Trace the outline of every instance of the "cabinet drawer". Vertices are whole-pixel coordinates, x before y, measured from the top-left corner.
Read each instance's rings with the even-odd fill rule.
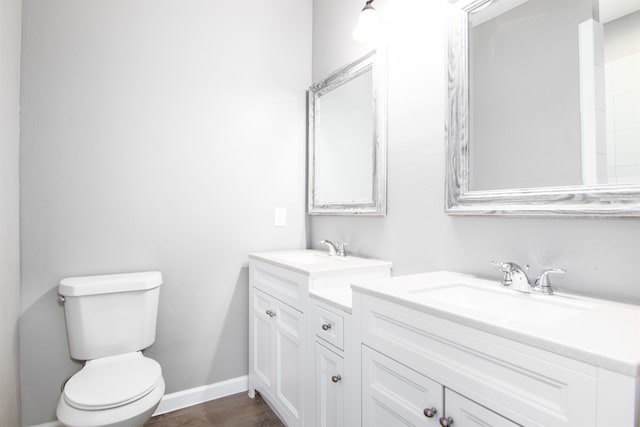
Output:
[[[258,261],[250,260],[250,281],[251,285],[303,312],[303,303],[307,285],[307,280],[306,276],[295,273],[291,271]]]
[[[342,350],[344,346],[344,319],[341,315],[334,313],[315,304],[313,311],[313,321],[312,323],[316,336],[324,340]]]
[[[373,348],[453,389],[520,424],[534,426],[594,426],[596,417],[597,385],[595,367],[491,334],[369,296],[364,296],[362,300],[362,341]]]

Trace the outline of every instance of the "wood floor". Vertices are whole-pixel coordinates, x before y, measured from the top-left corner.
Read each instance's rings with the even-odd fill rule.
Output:
[[[151,418],[144,427],[162,427],[185,426],[191,427],[210,426],[237,427],[285,427],[282,423],[260,397],[253,399],[249,398],[246,392],[244,392],[158,416]]]

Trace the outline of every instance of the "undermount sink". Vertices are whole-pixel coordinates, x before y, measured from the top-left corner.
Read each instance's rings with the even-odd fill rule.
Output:
[[[489,287],[484,284],[474,284],[471,278],[467,283],[456,282],[433,286],[416,288],[407,291],[418,301],[434,303],[440,307],[491,318],[501,324],[526,324],[530,326],[549,326],[582,313],[592,308],[590,304],[566,296],[556,295],[526,294],[496,285]]]
[[[358,314],[358,307],[369,312],[380,311],[380,316],[368,316],[371,339],[383,337],[382,324],[396,325],[404,322],[410,327],[417,317],[404,313],[403,308],[409,309],[409,313],[422,312],[420,319],[454,335],[463,341],[471,335],[462,333],[452,325],[471,328],[504,339],[515,341],[533,348],[543,350],[635,377],[640,376],[640,306],[555,291],[552,295],[540,293],[523,293],[502,285],[498,279],[489,280],[466,274],[447,271],[436,271],[427,273],[400,276],[351,285],[354,297],[354,315]],[[412,346],[414,339],[424,338],[414,331],[412,335],[384,336],[391,341]],[[422,330],[423,325],[416,325],[416,331]],[[425,343],[432,338],[425,335]],[[518,351],[528,352],[525,348]]]
[[[357,283],[352,287],[366,293],[383,294],[417,308],[423,307],[428,310],[436,310],[442,313],[494,325],[512,330],[526,330],[531,331],[549,328],[564,322],[571,321],[600,309],[606,303],[594,299],[559,293],[551,295],[533,292],[525,293],[503,286],[497,280],[492,281],[465,274],[446,271],[440,271],[415,275],[403,276],[362,286]]]

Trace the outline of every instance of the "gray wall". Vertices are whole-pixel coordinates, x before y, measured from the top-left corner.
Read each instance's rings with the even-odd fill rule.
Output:
[[[0,426],[11,427],[19,425],[20,413],[18,374],[18,321],[20,310],[20,263],[19,228],[19,184],[18,180],[19,152],[19,102],[20,78],[21,16],[22,0],[0,0],[0,232]]]
[[[305,247],[305,91],[311,80],[311,1],[303,0],[216,0],[25,0],[24,9],[21,176],[22,190],[23,295],[21,330],[21,372],[24,425],[52,421],[62,382],[82,366],[69,358],[62,308],[56,302],[56,285],[65,276],[157,269],[164,274],[156,343],[145,353],[161,363],[169,393],[245,375],[248,366],[247,253],[258,250]],[[273,228],[275,206],[288,208],[288,228]]]
[[[609,22],[604,25],[605,48],[604,53],[605,62],[611,61],[623,58],[627,56],[632,55],[640,51],[640,10],[630,14]]]
[[[315,248],[319,239],[338,239],[350,242],[349,249],[356,254],[387,259],[394,263],[394,274],[407,274],[442,269],[449,269],[498,279],[502,276],[489,264],[492,259],[530,263],[535,274],[541,267],[562,266],[568,270],[568,275],[556,279],[557,286],[576,292],[593,294],[607,298],[640,302],[640,285],[637,278],[637,266],[640,253],[640,220],[622,220],[532,219],[491,217],[451,217],[444,214],[444,176],[445,172],[444,131],[446,84],[445,71],[446,37],[444,0],[425,1],[415,0],[381,1],[375,4],[385,13],[388,24],[389,123],[388,216],[380,218],[340,217],[314,217],[310,219],[310,242]],[[314,4],[313,53],[313,81],[323,78],[331,71],[363,54],[367,49],[351,41],[351,33],[363,2],[356,0],[315,0]]]

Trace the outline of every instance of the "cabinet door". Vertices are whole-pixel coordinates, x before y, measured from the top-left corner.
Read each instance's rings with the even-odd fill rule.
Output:
[[[255,290],[253,296],[252,313],[251,320],[253,328],[253,351],[252,368],[253,372],[261,384],[255,384],[256,386],[260,385],[266,389],[262,392],[271,390],[275,374],[275,368],[273,330],[273,326],[275,322],[273,315],[276,313],[277,307],[274,299],[259,291]]]
[[[301,417],[303,383],[300,382],[303,375],[302,369],[303,343],[302,337],[303,325],[303,317],[302,313],[283,303],[278,301],[275,328],[275,354],[276,362],[275,391],[276,399],[284,406],[286,421],[287,425],[299,425]]]
[[[315,344],[315,372],[316,394],[316,427],[340,427],[344,426],[344,400],[345,396],[343,383],[344,369],[344,359],[321,344],[317,342]]]
[[[447,421],[441,421],[441,424],[445,425],[449,424],[456,427],[517,427],[517,424],[478,404],[451,390],[445,389],[445,415],[443,418]]]
[[[443,412],[443,386],[436,382],[371,349],[366,346],[362,346],[362,385],[363,425],[384,427],[393,426],[437,426],[439,418]]]

